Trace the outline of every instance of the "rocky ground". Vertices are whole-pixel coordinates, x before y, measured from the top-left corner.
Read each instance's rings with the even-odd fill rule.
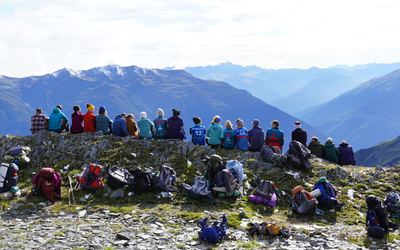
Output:
[[[7,249],[208,249],[400,249],[400,235],[396,232],[391,231],[386,238],[377,240],[367,236],[365,229],[365,199],[370,193],[384,199],[387,193],[399,190],[400,168],[396,166],[389,168],[370,168],[346,166],[342,167],[317,158],[312,159],[314,171],[306,172],[299,171],[289,168],[277,168],[261,159],[260,154],[220,149],[214,151],[206,147],[195,146],[189,142],[143,140],[139,141],[111,136],[97,136],[90,134],[73,135],[69,134],[56,135],[47,131],[31,136],[0,136],[0,157],[4,156],[12,146],[23,145],[32,147],[32,164],[27,168],[20,170],[19,188],[30,188],[32,176],[45,164],[52,165],[63,177],[62,200],[52,205],[40,196],[28,201],[23,198],[16,198],[12,201],[0,201],[0,249]],[[341,201],[348,205],[337,212],[322,208],[324,215],[301,216],[293,214],[288,210],[289,199],[285,194],[274,209],[249,203],[246,195],[232,199],[218,199],[214,205],[208,205],[200,201],[188,200],[183,191],[164,198],[159,194],[135,194],[127,187],[120,190],[107,189],[97,192],[74,190],[75,204],[69,205],[68,188],[69,190],[68,176],[74,177],[82,171],[81,166],[85,163],[99,161],[104,165],[109,164],[125,167],[138,167],[154,171],[162,164],[171,165],[177,172],[177,186],[184,182],[191,183],[193,178],[204,171],[204,167],[200,160],[203,155],[219,154],[226,160],[236,159],[244,164],[247,176],[245,193],[249,193],[260,179],[274,180],[280,193],[290,193],[293,187],[301,185],[309,191],[320,176],[326,176],[337,189]],[[227,214],[229,223],[227,240],[215,245],[208,245],[198,240],[197,220],[207,216],[214,220],[218,219],[223,214]],[[283,228],[290,229],[292,237],[248,237],[245,233],[249,226],[248,222],[264,222],[272,222]],[[393,219],[394,222],[400,224],[400,219]]]

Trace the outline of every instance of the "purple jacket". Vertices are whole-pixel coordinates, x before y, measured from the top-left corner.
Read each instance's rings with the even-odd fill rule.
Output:
[[[71,127],[70,129],[71,133],[82,133],[83,131],[83,125],[82,127],[83,121],[83,115],[79,110],[75,116],[73,115],[75,114],[71,114],[72,122]]]
[[[356,161],[355,160],[353,151],[351,146],[347,146],[349,145],[346,143],[341,143],[338,148],[338,149],[340,153],[338,164],[341,165],[356,165]]]
[[[180,140],[186,139],[186,136],[184,128],[184,124],[182,118],[179,117],[174,115],[168,119],[168,122],[167,139],[182,139]]]
[[[256,126],[252,126],[254,127],[248,131],[249,140],[250,146],[249,150],[252,151],[260,151],[263,146],[264,135],[264,131],[260,127]]]

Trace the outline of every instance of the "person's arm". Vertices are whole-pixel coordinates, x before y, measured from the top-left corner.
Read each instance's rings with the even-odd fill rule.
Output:
[[[152,123],[150,127],[150,131],[152,134],[154,138],[155,130],[154,126]]]
[[[221,128],[219,136],[220,141],[224,139],[223,129]]]
[[[206,132],[206,137],[207,137],[211,136],[208,134],[210,134],[208,129]]]
[[[282,131],[282,136],[281,141],[282,145],[281,143],[282,147],[284,144],[284,133]]]
[[[68,118],[65,116],[66,115],[62,113],[62,119],[64,123],[67,123],[68,122]]]
[[[127,129],[126,122],[124,122],[126,121],[122,122],[122,128],[123,132],[125,135],[126,136],[130,136],[130,134]]]

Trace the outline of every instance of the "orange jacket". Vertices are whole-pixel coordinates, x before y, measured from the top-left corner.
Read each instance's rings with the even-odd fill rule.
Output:
[[[95,132],[96,130],[96,125],[95,121],[96,115],[95,116],[93,112],[89,112],[89,110],[87,113],[83,115],[84,126],[83,129],[84,132]]]

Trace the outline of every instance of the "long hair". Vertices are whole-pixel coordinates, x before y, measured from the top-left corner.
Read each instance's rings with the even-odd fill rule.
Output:
[[[212,123],[213,126],[218,120],[219,118],[220,120],[220,116],[216,115],[217,116],[214,116]]]

